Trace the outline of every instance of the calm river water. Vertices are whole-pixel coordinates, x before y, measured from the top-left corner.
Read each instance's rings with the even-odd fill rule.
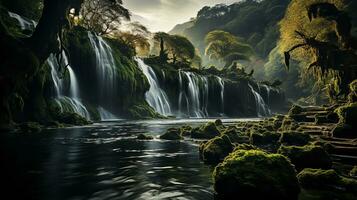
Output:
[[[125,200],[138,199],[175,199],[182,200],[187,199],[206,200],[213,199],[213,191],[211,178],[212,168],[205,165],[199,160],[198,149],[198,144],[190,140],[178,141],[167,141],[156,139],[149,141],[142,141],[135,139],[138,134],[143,133],[157,137],[163,133],[170,127],[178,127],[184,125],[198,126],[210,120],[163,120],[141,121],[118,121],[97,123],[85,127],[45,130],[38,134],[1,134],[0,139],[1,172],[5,193],[10,193],[13,198],[60,200],[66,199],[73,200],[90,199],[94,200],[105,199],[121,199]],[[226,125],[239,120],[223,120]]]

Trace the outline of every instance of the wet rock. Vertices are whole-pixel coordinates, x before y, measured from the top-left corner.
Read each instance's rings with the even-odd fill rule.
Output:
[[[200,145],[200,155],[203,161],[207,164],[216,164],[222,161],[227,155],[233,151],[234,147],[234,146],[231,142],[228,136],[224,135],[222,136],[216,137]]]
[[[208,123],[198,128],[194,128],[191,132],[191,137],[197,139],[211,139],[215,137],[220,135],[219,125],[218,127],[215,122],[208,122]]]
[[[297,176],[298,179],[300,184],[304,189],[317,190],[324,190],[341,191],[357,193],[357,181],[353,179],[343,177],[338,175],[335,170],[331,169],[329,170],[315,169],[307,168],[300,172]]]
[[[154,138],[155,137],[144,134],[139,134],[137,137],[138,140],[153,140]]]
[[[167,132],[160,136],[160,139],[169,140],[181,140],[183,139],[181,135],[181,130],[178,128],[171,128],[167,130]]]
[[[296,145],[300,146],[303,145],[307,145],[311,140],[311,138],[309,134],[302,132],[285,132],[281,133],[281,136],[279,140],[280,143],[286,145]]]
[[[330,169],[332,165],[332,162],[330,157],[326,151],[321,146],[309,145],[308,145],[300,147],[301,146],[281,146],[277,152],[288,157],[295,166],[298,171],[299,171],[305,168],[313,168]]]
[[[300,190],[296,176],[296,172],[293,166],[285,156],[278,154],[271,154],[258,150],[237,150],[225,158],[223,162],[218,165],[213,172],[214,188],[217,194],[217,199],[237,199],[240,197],[252,199],[289,199],[294,200],[298,199],[298,195]]]
[[[20,131],[20,132],[25,133],[38,133],[42,131],[42,126],[37,122],[27,122],[23,123],[19,125]]]
[[[61,123],[72,125],[80,126],[85,125],[91,124],[90,123],[90,122],[78,114],[77,113],[65,112],[58,117],[58,121]]]

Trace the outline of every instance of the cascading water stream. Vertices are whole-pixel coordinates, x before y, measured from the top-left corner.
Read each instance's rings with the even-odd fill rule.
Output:
[[[221,94],[220,92],[221,100],[221,113],[224,114],[224,89],[225,87],[224,82],[222,78],[217,76],[217,79],[220,86]]]
[[[30,20],[23,17],[17,14],[12,12],[8,12],[8,13],[10,17],[15,19],[17,20],[19,24],[21,29],[24,30],[34,30],[37,25],[37,24],[34,20]]]
[[[144,63],[143,60],[139,59],[140,58],[135,58],[135,59],[138,64],[138,65],[148,80],[150,85],[150,89],[149,90],[146,94],[146,100],[150,106],[151,106],[159,113],[163,115],[168,116],[172,114],[170,104],[167,96],[164,90],[161,89],[156,75],[153,69],[149,66]]]
[[[185,114],[190,117],[201,118],[208,117],[208,103],[209,89],[208,78],[204,76],[197,75],[191,72],[187,72],[179,70],[180,93],[179,98],[179,111],[181,114]],[[184,91],[186,87],[183,87],[183,80],[182,75],[187,78],[188,84],[188,88],[187,86],[188,91]],[[183,110],[183,97],[186,101],[186,110]]]
[[[116,116],[103,108],[105,107],[110,109],[114,107],[115,102],[113,97],[114,97],[117,91],[117,69],[110,45],[101,37],[91,32],[88,32],[88,37],[90,41],[92,47],[95,53],[97,74],[98,80],[98,90],[99,102],[100,106],[98,107],[98,111],[102,120],[108,120],[119,119]]]
[[[64,80],[60,78],[59,74],[58,74],[57,70],[59,67],[56,59],[54,55],[52,54],[51,54],[47,61],[51,69],[51,76],[54,84],[55,90],[56,101],[60,107],[62,112],[64,111],[66,106],[69,106],[72,111],[86,118],[86,119],[90,119],[90,115],[86,108],[83,104],[80,99],[79,92],[79,88],[77,79],[73,70],[70,66],[67,66],[68,74],[69,72],[70,84],[69,97],[64,95],[65,91],[64,90]],[[68,64],[68,60],[64,52],[63,55],[63,61]]]
[[[271,112],[266,104],[264,100],[259,93],[255,91],[253,87],[249,84],[248,83],[249,88],[250,88],[252,93],[253,93],[255,100],[257,112],[258,117],[260,117],[267,116],[271,114]]]

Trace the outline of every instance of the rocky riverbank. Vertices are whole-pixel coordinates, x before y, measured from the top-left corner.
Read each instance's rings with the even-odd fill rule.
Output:
[[[357,103],[349,103],[318,107],[301,107],[296,105],[292,107],[287,115],[279,115],[259,121],[240,122],[233,125],[225,126],[219,119],[197,128],[185,127],[177,129],[171,129],[164,135],[163,139],[181,139],[186,136],[200,141],[200,158],[205,163],[216,167],[212,176],[217,198],[229,199],[248,194],[251,199],[269,198],[282,199],[355,199],[357,195],[357,179],[355,172],[357,168],[357,144],[356,117]]]

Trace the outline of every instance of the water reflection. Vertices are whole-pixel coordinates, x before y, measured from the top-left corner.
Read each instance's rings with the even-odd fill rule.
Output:
[[[165,120],[161,121],[115,121],[95,124],[87,127],[66,129],[48,130],[36,135],[1,134],[1,171],[7,186],[2,187],[14,197],[20,196],[29,199],[49,199],[53,200],[60,199],[123,199],[127,200],[134,199],[213,199],[213,191],[210,179],[211,169],[200,162],[198,158],[198,145],[190,141],[165,141],[157,139],[150,141],[140,141],[135,139],[137,134],[142,133],[150,134],[156,137],[164,132],[168,127],[179,126],[189,123],[195,127],[208,121],[206,120]],[[225,123],[232,123],[232,120],[226,120]]]

